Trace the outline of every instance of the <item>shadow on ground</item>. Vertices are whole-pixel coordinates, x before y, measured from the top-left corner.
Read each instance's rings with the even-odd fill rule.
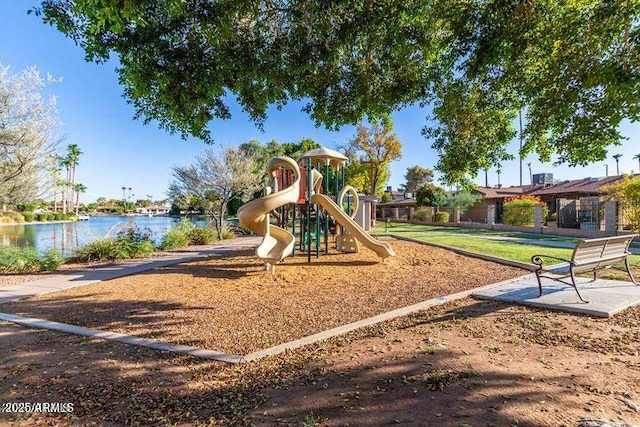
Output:
[[[468,300],[404,318],[251,364],[233,366],[124,345],[46,331],[35,331],[0,323],[0,395],[3,401],[57,401],[74,403],[73,415],[35,414],[16,425],[33,425],[39,417],[47,424],[157,425],[191,423],[222,425],[351,425],[368,426],[391,425],[485,426],[574,425],[579,413],[640,421],[615,397],[629,389],[627,396],[636,400],[640,371],[631,364],[625,370],[608,355],[602,364],[602,352],[575,349],[571,343],[548,346],[532,344],[526,337],[514,340],[525,327],[545,331],[541,324],[569,323],[566,319],[586,320],[566,315],[548,317],[545,312],[495,303]],[[493,337],[496,325],[505,332],[503,337]],[[598,327],[621,327],[604,320]],[[618,360],[634,361],[618,354]],[[10,414],[0,414],[6,421]]]

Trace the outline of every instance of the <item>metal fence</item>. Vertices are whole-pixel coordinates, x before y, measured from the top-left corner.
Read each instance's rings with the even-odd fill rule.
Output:
[[[460,212],[460,221],[463,222],[478,223],[485,224],[488,222],[487,217],[487,206],[478,206],[476,207],[471,207],[465,210]]]
[[[618,204],[618,211],[617,220],[622,223],[617,224],[619,229],[630,231],[640,231],[640,205],[632,204]]]
[[[603,212],[604,207],[603,203],[593,204],[586,204],[583,206],[577,207],[575,203],[570,203],[559,207],[557,214],[557,223],[559,228],[569,228],[585,230],[599,230],[604,217]]]

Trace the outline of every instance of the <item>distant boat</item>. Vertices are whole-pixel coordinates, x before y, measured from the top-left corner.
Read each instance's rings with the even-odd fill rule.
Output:
[[[91,218],[90,217],[89,215],[78,215],[78,221],[87,221]]]
[[[150,212],[146,215],[149,217],[153,217],[154,216],[153,213]]]

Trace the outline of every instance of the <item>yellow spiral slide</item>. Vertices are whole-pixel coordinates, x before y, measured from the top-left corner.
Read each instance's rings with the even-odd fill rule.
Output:
[[[238,217],[241,224],[245,227],[258,235],[263,236],[263,240],[256,250],[256,256],[264,262],[266,266],[271,272],[275,272],[275,264],[292,253],[295,243],[295,238],[291,233],[280,227],[270,224],[270,212],[290,203],[296,204],[299,195],[300,169],[295,161],[287,157],[277,157],[270,160],[268,166],[269,176],[281,167],[290,170],[294,173],[294,181],[289,187],[282,189],[275,188],[272,193],[243,205],[238,211]]]

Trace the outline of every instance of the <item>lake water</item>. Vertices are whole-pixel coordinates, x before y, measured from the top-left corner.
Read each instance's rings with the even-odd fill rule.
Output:
[[[9,225],[0,226],[0,242],[3,246],[14,245],[22,247],[28,246],[33,247],[40,252],[50,249],[55,249],[65,256],[72,256],[77,248],[97,238],[116,236],[119,231],[128,228],[130,224],[143,229],[149,229],[154,239],[158,244],[163,237],[179,219],[168,217],[150,217],[96,216],[87,221],[83,221],[63,223],[44,223]]]

